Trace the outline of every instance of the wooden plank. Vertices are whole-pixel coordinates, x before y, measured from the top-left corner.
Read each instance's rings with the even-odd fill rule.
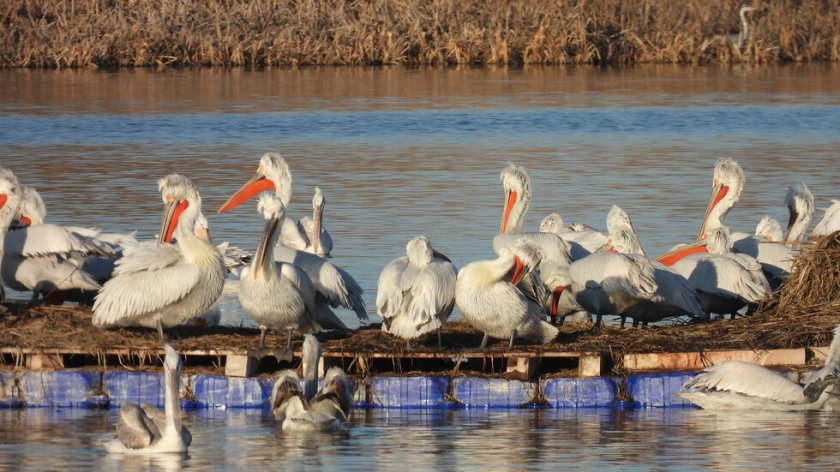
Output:
[[[40,370],[50,370],[63,369],[64,367],[63,356],[59,354],[30,354],[26,356],[26,365],[28,369],[37,371]]]
[[[506,373],[517,373],[522,374],[525,378],[530,379],[535,370],[538,363],[537,359],[530,357],[523,356],[519,357],[508,357],[506,368]]]
[[[736,360],[744,361],[762,365],[804,365],[806,361],[805,348],[797,349],[759,350],[719,351],[695,352],[625,354],[623,358],[625,368],[632,371],[639,371],[660,370],[673,371],[696,370],[727,361]]]
[[[579,359],[578,373],[579,377],[597,377],[601,375],[602,369],[602,357],[597,354],[587,354],[585,355],[581,355]]]
[[[812,360],[816,362],[822,363],[826,360],[829,350],[829,346],[822,346],[820,347],[812,347],[810,348],[813,353],[813,357]]]
[[[225,358],[225,376],[234,377],[250,377],[254,375],[257,369],[258,361],[254,358],[247,355],[242,355],[228,354]]]

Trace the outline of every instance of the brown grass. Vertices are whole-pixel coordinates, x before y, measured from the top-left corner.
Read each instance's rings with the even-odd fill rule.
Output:
[[[737,31],[739,0],[595,0],[510,2],[501,0],[24,0],[0,2],[0,67],[52,67],[194,65],[263,67],[270,66],[401,64],[412,65],[485,64],[519,65],[535,64],[729,63],[740,59],[754,64],[809,61],[837,61],[840,56],[840,3],[832,0],[781,0],[754,4],[762,10],[752,13],[753,36],[740,57],[718,37]]]

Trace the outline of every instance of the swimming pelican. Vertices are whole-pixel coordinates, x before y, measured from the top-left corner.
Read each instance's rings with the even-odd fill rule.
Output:
[[[286,246],[324,257],[330,257],[333,243],[330,235],[323,223],[323,213],[326,201],[320,188],[315,186],[312,202],[313,210],[313,215],[300,218],[295,225],[284,225],[280,241]]]
[[[446,322],[453,309],[455,302],[456,269],[447,257],[433,249],[429,238],[425,236],[417,236],[406,244],[406,255],[393,260],[384,268],[379,277],[376,303],[378,312],[383,318],[382,330],[407,340],[413,339],[434,330],[438,330],[438,344],[441,345],[440,329]]]
[[[553,258],[549,255],[555,250],[558,244],[555,237],[545,236],[551,234],[558,237],[571,247],[571,258],[575,260],[585,256],[601,247],[607,238],[597,231],[570,231],[527,233],[523,233],[524,217],[530,205],[531,195],[531,183],[530,178],[525,169],[511,163],[502,170],[500,178],[505,194],[505,200],[499,235],[495,237],[493,243],[494,249],[511,243],[516,239],[525,239],[536,245],[543,253],[545,257]],[[558,230],[564,227],[550,221],[542,226],[549,230]]]
[[[784,240],[784,235],[782,231],[780,223],[775,219],[769,216],[764,216],[757,225],[754,236],[757,238],[769,241],[774,241],[779,242]]]
[[[832,205],[826,209],[822,219],[817,224],[811,234],[812,237],[817,236],[822,236],[830,234],[840,229],[840,200],[832,200]]]
[[[93,308],[93,324],[97,326],[135,326],[156,327],[163,341],[163,327],[171,327],[198,316],[210,307],[222,293],[226,270],[217,246],[195,235],[194,229],[201,207],[201,197],[190,180],[178,174],[171,174],[157,181],[165,207],[157,245],[142,245],[119,259],[113,276],[102,288],[96,298]],[[176,244],[169,244],[174,238]]]
[[[3,222],[3,254],[0,263],[0,274],[5,285],[17,291],[33,291],[33,302],[40,296],[46,297],[50,293],[75,289],[94,292],[100,288],[100,283],[84,268],[87,258],[98,256],[111,259],[114,253],[111,247],[97,238],[95,232],[89,235],[82,235],[56,225],[44,223],[21,227],[9,232],[10,220]],[[31,204],[31,191],[25,193],[25,188],[17,187],[15,203],[19,206],[23,200],[24,193],[30,196],[26,203],[27,209]],[[14,208],[9,216],[16,217],[18,208]],[[20,224],[27,223],[25,217]],[[37,196],[37,202],[44,203]]]
[[[520,240],[500,249],[498,258],[494,260],[472,262],[459,271],[456,284],[456,303],[464,317],[472,326],[485,333],[480,348],[485,349],[490,337],[510,340],[508,349],[512,348],[515,338],[519,337],[542,343],[547,343],[554,339],[558,333],[557,328],[542,320],[542,307],[526,297],[516,286],[523,277],[539,265],[541,257],[538,249],[525,240]]]
[[[340,306],[353,310],[359,319],[365,322],[368,318],[363,298],[363,291],[361,287],[350,274],[320,256],[278,245],[274,253],[275,260],[293,264],[303,270],[310,278],[317,292],[316,303],[318,312],[316,320],[324,329],[346,329],[345,325],[331,312],[330,307],[334,308]],[[229,198],[218,211],[222,213],[230,210],[263,191],[273,190],[280,199],[284,206],[288,206],[292,190],[292,176],[288,166],[283,157],[276,153],[266,153],[261,158],[256,174]]]
[[[257,357],[264,357],[266,329],[288,330],[289,335],[286,347],[290,345],[292,332],[296,331],[304,333],[317,332],[322,329],[315,321],[315,292],[311,282],[306,274],[292,264],[274,261],[273,254],[285,214],[285,208],[278,197],[263,193],[259,198],[257,208],[265,220],[265,228],[255,256],[250,267],[243,268],[240,280],[239,300],[243,308],[259,324],[260,338]]]
[[[785,198],[785,202],[789,212],[789,217],[787,229],[784,241],[789,242],[800,242],[804,236],[814,214],[814,196],[807,186],[803,183],[799,183],[793,186],[790,186]]]
[[[685,277],[698,294],[706,313],[730,314],[734,317],[735,313],[748,304],[754,304],[771,293],[771,289],[759,263],[755,259],[743,254],[731,253],[731,240],[726,226],[709,230],[707,237],[708,254],[694,254],[684,257],[672,266],[673,270]]]
[[[685,382],[684,389],[691,390],[675,394],[705,409],[714,410],[781,410],[788,411],[811,410],[840,410],[840,388],[837,377],[840,372],[840,324],[834,329],[834,335],[824,367],[812,373],[807,378],[805,384],[801,385],[778,373],[758,365],[741,361],[729,361],[706,368],[699,374]]]
[[[342,369],[335,366],[330,368],[326,373],[323,386],[316,394],[318,367],[321,353],[320,345],[313,335],[305,335],[302,351],[303,390],[301,390],[301,381],[294,370],[282,371],[273,386],[269,402],[276,420],[281,423],[283,432],[300,431],[334,431],[342,429],[342,423],[348,419],[351,410],[352,388],[349,380]]]
[[[180,376],[183,364],[179,354],[168,344],[164,344],[165,351],[164,370],[164,388],[165,400],[163,412],[151,405],[139,405],[127,403],[121,407],[116,428],[117,437],[106,444],[106,449],[109,453],[130,454],[186,453],[191,443],[192,437],[187,427],[182,425],[179,396]]]

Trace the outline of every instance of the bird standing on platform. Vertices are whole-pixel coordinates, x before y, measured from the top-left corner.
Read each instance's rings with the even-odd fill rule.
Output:
[[[447,257],[433,249],[429,239],[423,235],[412,239],[406,246],[406,255],[393,260],[383,270],[379,277],[376,304],[378,313],[383,317],[382,330],[404,339],[411,340],[434,330],[438,331],[438,346],[442,344],[440,329],[446,322],[453,309],[455,302],[455,289],[457,274],[455,267]]]
[[[165,207],[157,245],[141,245],[118,261],[113,277],[103,286],[96,298],[93,308],[93,323],[97,326],[135,326],[156,327],[163,343],[163,328],[176,326],[201,314],[213,304],[222,292],[226,273],[222,257],[217,246],[195,235],[194,229],[201,207],[201,198],[192,181],[178,174],[171,174],[159,180],[158,185]]]
[[[326,202],[320,187],[315,186],[312,202],[313,210],[313,215],[300,218],[295,225],[284,224],[280,239],[283,245],[324,257],[329,257],[333,247],[333,242],[330,234],[323,223],[323,214]]]

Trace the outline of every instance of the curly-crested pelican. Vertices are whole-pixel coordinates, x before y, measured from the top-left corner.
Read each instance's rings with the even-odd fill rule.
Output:
[[[165,207],[157,245],[142,245],[122,257],[118,262],[112,278],[103,287],[95,299],[93,322],[95,326],[134,326],[157,327],[160,336],[163,340],[163,327],[172,327],[198,316],[210,307],[222,293],[226,271],[218,247],[195,235],[194,228],[201,208],[201,197],[190,180],[178,174],[171,174],[157,181]]]
[[[557,328],[542,320],[542,307],[525,296],[516,286],[523,277],[539,265],[541,257],[538,249],[525,240],[520,240],[500,249],[498,258],[493,260],[477,261],[468,264],[459,271],[456,284],[456,303],[464,317],[472,326],[485,333],[480,348],[485,348],[490,337],[510,340],[508,349],[512,348],[514,339],[519,337],[542,343],[547,343],[554,339],[558,332]]]
[[[811,234],[811,236],[822,236],[830,234],[840,229],[840,200],[832,200],[832,205],[825,210],[822,218],[817,224]]]
[[[384,268],[379,277],[376,303],[378,312],[383,318],[382,330],[407,340],[413,339],[434,330],[438,330],[438,343],[441,344],[440,329],[446,322],[453,309],[455,301],[456,269],[447,257],[433,249],[429,238],[425,236],[417,236],[406,244],[406,255],[393,260]]]
[[[333,247],[333,242],[330,234],[323,223],[323,214],[326,202],[320,187],[315,186],[312,201],[313,212],[312,216],[305,216],[299,219],[295,225],[284,224],[279,241],[289,247],[325,257],[329,257]]]
[[[363,291],[361,287],[350,274],[323,258],[314,254],[279,245],[274,252],[275,260],[291,263],[303,270],[310,278],[317,292],[316,300],[317,310],[316,320],[324,329],[347,328],[330,309],[340,306],[353,310],[359,319],[365,322],[368,318],[363,298]],[[266,153],[261,158],[256,174],[230,197],[218,210],[221,213],[231,210],[261,192],[273,190],[286,208],[291,199],[292,185],[292,175],[284,158],[276,153]]]
[[[192,437],[187,427],[182,425],[179,396],[180,376],[183,364],[179,354],[168,344],[164,344],[165,351],[164,368],[164,411],[147,404],[139,405],[128,403],[121,407],[116,428],[117,436],[106,444],[107,451],[111,453],[132,454],[186,453],[191,443]]]
[[[313,335],[305,335],[302,351],[303,390],[301,387],[301,382],[296,372],[292,370],[282,371],[273,386],[269,402],[273,413],[284,432],[305,431],[334,431],[342,429],[342,423],[348,419],[351,411],[352,389],[350,381],[341,368],[334,366],[327,371],[322,388],[316,393],[318,380],[317,376],[320,360],[320,345]]]
[[[812,219],[815,210],[814,201],[814,196],[808,187],[803,183],[799,183],[795,185],[790,186],[785,198],[785,203],[789,212],[789,218],[784,241],[789,242],[801,242]]]

